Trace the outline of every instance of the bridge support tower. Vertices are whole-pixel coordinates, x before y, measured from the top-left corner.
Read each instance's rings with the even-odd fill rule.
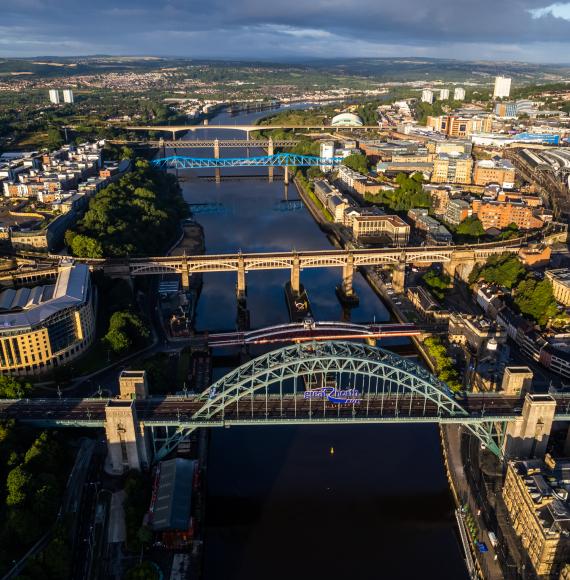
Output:
[[[134,400],[111,400],[106,408],[105,428],[108,452],[106,469],[110,474],[121,475],[131,469],[141,470],[149,468],[151,461],[150,437],[138,419]]]
[[[289,170],[288,166],[285,166],[284,169],[284,184],[287,185],[289,184]]]
[[[543,394],[527,394],[523,405],[522,416],[517,418],[514,422],[509,422],[506,429],[503,447],[504,458],[535,458],[542,459],[545,454],[551,430],[556,408],[556,402],[551,396]]]
[[[246,281],[245,262],[243,256],[240,255],[238,259],[237,280],[236,288],[237,292],[237,297],[238,301],[245,301],[246,297]]]
[[[216,139],[214,141],[214,157],[215,159],[219,159],[220,157],[220,148],[219,141],[220,140]]]
[[[190,285],[190,276],[189,267],[186,258],[183,261],[181,271],[181,280],[182,288],[185,292],[189,291]]]
[[[400,260],[396,265],[393,271],[392,276],[392,287],[396,293],[403,293],[405,290],[405,279],[406,265],[405,261]]]
[[[298,255],[295,255],[292,260],[291,279],[290,281],[291,285],[291,289],[293,296],[299,296],[300,292],[300,260]]]
[[[354,266],[354,257],[352,253],[349,253],[346,262],[343,266],[342,273],[342,283],[337,289],[337,293],[342,303],[350,306],[358,304],[359,300],[353,288]]]
[[[272,138],[269,138],[267,150],[268,157],[274,155],[274,143]],[[274,167],[269,165],[268,170],[268,177],[269,183],[273,183],[274,179]]]

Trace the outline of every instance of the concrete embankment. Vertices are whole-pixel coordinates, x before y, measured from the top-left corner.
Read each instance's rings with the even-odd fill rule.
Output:
[[[205,241],[203,228],[199,223],[189,220],[185,220],[181,225],[182,232],[179,238],[171,248],[168,253],[168,255],[176,256],[187,255],[200,255],[205,253]]]

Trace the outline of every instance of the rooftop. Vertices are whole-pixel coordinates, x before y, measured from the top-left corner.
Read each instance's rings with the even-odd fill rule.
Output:
[[[29,328],[39,324],[52,315],[64,309],[82,304],[87,300],[89,283],[89,267],[83,263],[76,265],[65,265],[61,267],[54,285],[38,286],[33,288],[7,289],[0,293],[0,310],[4,311],[0,316],[0,333],[9,329],[20,329]]]

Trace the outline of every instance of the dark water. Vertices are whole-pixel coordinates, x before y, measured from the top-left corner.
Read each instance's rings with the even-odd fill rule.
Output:
[[[380,578],[393,579],[423,578],[454,579],[467,578],[454,527],[451,502],[444,473],[437,427],[422,425],[381,425],[377,426],[238,428],[213,431],[209,454],[205,575],[206,580],[246,580],[325,578],[333,580]],[[282,181],[224,181],[220,183],[193,180],[182,182],[185,198],[190,204],[221,203],[221,212],[195,216],[204,227],[207,253],[330,248],[330,244],[306,210],[281,212],[284,201],[298,198],[294,185],[286,190]],[[308,291],[316,319],[331,320],[349,316],[354,321],[388,320],[388,312],[360,275],[355,276],[355,288],[360,297],[360,306],[345,313],[336,298],[335,287],[340,282],[340,270],[304,270],[300,277]],[[289,320],[282,289],[289,276],[288,270],[247,273],[247,301],[253,328]],[[200,329],[234,329],[237,310],[234,274],[206,274],[198,308],[197,325]],[[243,134],[216,131],[213,126],[186,138],[222,136],[242,139]],[[263,173],[260,169],[231,169],[221,174]],[[246,150],[222,150],[222,156],[246,156]],[[191,156],[211,157],[211,150],[192,150]],[[238,120],[245,123],[260,115],[241,115]],[[230,369],[217,368],[216,379]],[[227,121],[223,114],[213,123]]]

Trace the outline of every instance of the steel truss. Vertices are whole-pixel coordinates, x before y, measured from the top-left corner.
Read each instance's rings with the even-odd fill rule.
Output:
[[[198,158],[183,156],[171,156],[152,160],[151,164],[156,167],[166,169],[172,168],[181,169],[204,168],[245,167],[285,167],[292,166],[305,167],[326,165],[331,166],[338,165],[342,162],[342,158],[338,157],[328,158],[323,158],[316,156],[300,155],[288,153],[279,153],[274,155],[239,158]]]
[[[153,441],[156,461],[163,458],[200,426],[243,424],[308,424],[349,422],[354,423],[391,421],[420,422],[461,422],[492,452],[500,456],[502,429],[497,433],[496,419],[487,421],[483,417],[472,418],[445,384],[419,365],[380,348],[358,343],[333,341],[295,344],[276,350],[252,360],[224,376],[200,395],[202,406],[189,420],[172,427],[152,428]],[[356,403],[341,405],[327,405],[326,401],[304,401],[303,394],[307,389],[332,384],[344,390],[357,390],[360,400]]]

